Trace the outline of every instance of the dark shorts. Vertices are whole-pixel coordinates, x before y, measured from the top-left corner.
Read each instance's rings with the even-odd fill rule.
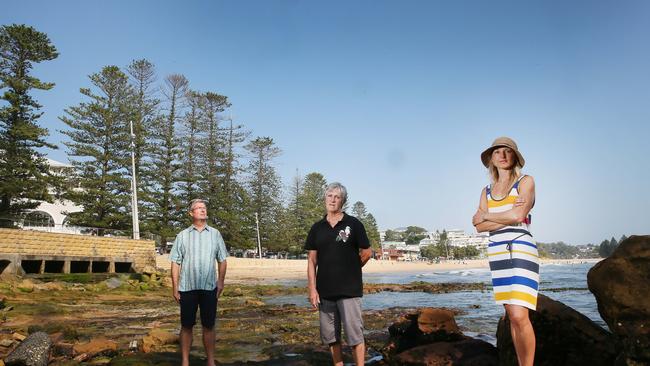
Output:
[[[180,292],[180,307],[181,323],[182,327],[190,328],[194,326],[196,322],[196,317],[197,309],[200,308],[201,325],[206,328],[213,328],[216,320],[217,302],[217,287],[213,290],[196,290]]]

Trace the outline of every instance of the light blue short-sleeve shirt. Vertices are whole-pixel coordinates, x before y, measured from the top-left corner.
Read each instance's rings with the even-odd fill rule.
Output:
[[[174,262],[181,265],[178,291],[207,290],[214,290],[217,284],[215,260],[222,263],[227,258],[228,254],[222,236],[216,228],[207,226],[201,231],[192,225],[179,233],[176,238],[170,254],[170,261]]]

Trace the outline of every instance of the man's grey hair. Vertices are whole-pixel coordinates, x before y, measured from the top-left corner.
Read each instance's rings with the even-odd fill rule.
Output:
[[[327,193],[333,190],[339,190],[342,199],[342,203],[343,205],[347,202],[347,198],[348,194],[347,193],[347,189],[341,183],[337,182],[333,182],[333,183],[328,184],[325,189],[325,195],[326,197]]]
[[[192,199],[189,203],[188,207],[188,211],[191,212],[196,204],[199,203],[204,203],[206,206],[207,209],[208,201],[200,198],[196,198],[198,199]]]

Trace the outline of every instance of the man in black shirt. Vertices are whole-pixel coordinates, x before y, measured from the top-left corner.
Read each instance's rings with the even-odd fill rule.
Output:
[[[342,208],[347,198],[347,192],[344,186],[339,183],[332,183],[325,189],[325,204],[327,213],[325,217],[313,225],[306,240],[305,248],[308,252],[308,278],[309,300],[313,307],[319,309],[321,340],[329,345],[335,365],[343,365],[341,349],[341,322],[345,331],[348,345],[352,347],[356,364],[363,365],[365,361],[365,344],[363,336],[363,325],[361,311],[361,298],[363,294],[362,267],[371,258],[370,244],[364,226],[358,219],[343,212]]]

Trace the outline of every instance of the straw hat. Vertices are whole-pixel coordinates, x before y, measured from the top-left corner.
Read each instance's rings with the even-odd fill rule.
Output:
[[[525,161],[522,155],[518,150],[517,145],[513,139],[506,137],[499,137],[494,140],[491,146],[481,153],[481,160],[484,166],[488,167],[488,164],[491,158],[492,151],[497,148],[502,147],[508,147],[514,151],[517,157],[519,165],[523,168]]]

